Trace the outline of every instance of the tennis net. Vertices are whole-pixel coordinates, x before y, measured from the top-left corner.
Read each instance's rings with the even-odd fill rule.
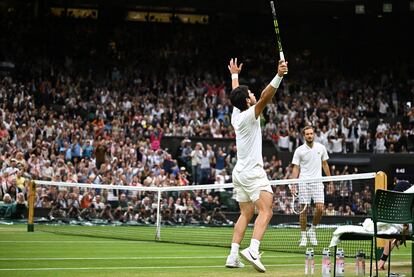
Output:
[[[48,232],[95,237],[104,237],[131,240],[142,240],[215,246],[230,247],[233,227],[238,217],[238,206],[233,197],[233,187],[232,183],[177,187],[141,187],[55,182],[37,180],[31,183],[31,197],[29,208],[34,215],[35,231]],[[376,173],[364,173],[362,174],[342,175],[302,180],[291,179],[271,181],[274,194],[273,217],[261,245],[261,249],[281,252],[304,253],[305,248],[299,246],[301,235],[299,215],[294,213],[302,210],[298,200],[302,196],[292,197],[292,186],[298,183],[311,185],[316,184],[324,184],[325,205],[322,219],[316,230],[318,246],[307,245],[314,248],[316,254],[321,254],[323,248],[328,247],[334,230],[340,225],[359,224],[370,215],[372,200],[375,188]],[[354,256],[357,251],[362,249],[369,253],[370,243],[365,241],[346,241],[341,244],[347,256]],[[315,211],[315,206],[312,202],[306,209],[308,214],[308,226],[312,221],[312,217]],[[247,245],[252,232],[253,223],[248,228],[242,247]]]

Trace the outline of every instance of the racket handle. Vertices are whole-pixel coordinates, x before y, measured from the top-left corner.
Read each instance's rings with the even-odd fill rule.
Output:
[[[280,60],[285,61],[284,53],[281,51],[279,52],[280,56]],[[289,72],[285,72],[284,75],[287,75],[288,73]]]

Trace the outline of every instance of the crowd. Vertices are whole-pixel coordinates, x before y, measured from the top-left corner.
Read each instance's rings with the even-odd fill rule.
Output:
[[[124,23],[103,34],[96,24],[86,21],[64,21],[49,19],[51,24],[40,26],[34,23],[30,27],[9,17],[2,17],[4,43],[0,57],[12,61],[17,67],[12,70],[1,71],[0,94],[0,196],[6,204],[27,197],[27,180],[34,179],[82,183],[151,187],[176,186],[230,182],[232,170],[236,162],[236,150],[234,142],[227,148],[198,143],[196,137],[235,138],[230,122],[232,108],[226,96],[230,89],[226,64],[231,47],[223,32],[199,26],[194,27],[146,25],[139,29]],[[331,67],[322,68],[308,51],[292,53],[290,67],[296,72],[286,77],[274,103],[269,106],[261,119],[264,136],[274,142],[279,151],[292,151],[303,141],[299,131],[308,122],[316,128],[316,140],[325,145],[330,153],[350,153],[363,152],[388,153],[413,151],[414,123],[414,109],[407,99],[414,99],[414,83],[409,80],[404,82],[386,71],[368,73],[364,78],[356,79],[340,74]],[[36,194],[36,207],[51,208],[50,218],[73,217],[150,222],[154,221],[155,195],[151,193],[133,194],[124,192],[61,190],[51,187],[39,188]],[[224,193],[209,194],[203,192],[163,195],[162,216],[166,224],[186,222],[215,222],[229,223],[220,209],[231,205]],[[236,53],[244,48],[244,59],[249,70],[241,75],[241,81],[260,91],[273,72],[264,68],[269,67],[269,41],[246,43],[242,36],[236,36]],[[332,196],[332,205],[336,214],[368,213],[368,198],[359,198],[342,187],[327,188],[327,197]],[[288,178],[292,169],[274,156],[264,163],[270,180]],[[292,208],[286,188],[275,187],[275,212],[290,214]],[[162,149],[161,143],[164,136],[184,136],[179,149]],[[212,51],[217,59],[206,59]],[[331,207],[327,204],[327,214],[331,213]],[[220,50],[213,46],[221,42]],[[38,34],[43,35],[42,40],[36,39]],[[317,73],[318,78],[310,78]]]

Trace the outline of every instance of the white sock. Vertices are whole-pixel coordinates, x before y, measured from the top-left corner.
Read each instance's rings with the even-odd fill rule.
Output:
[[[237,243],[233,243],[231,244],[231,248],[230,255],[234,256],[233,255],[237,256],[238,254],[239,249],[240,245]]]
[[[311,230],[315,230],[316,229],[316,225],[314,225],[312,224],[310,228]]]
[[[259,251],[260,241],[255,239],[251,239],[251,242],[249,247],[252,252],[255,253],[259,253]]]
[[[307,231],[301,231],[301,234],[302,238],[306,238],[307,237],[306,232]]]

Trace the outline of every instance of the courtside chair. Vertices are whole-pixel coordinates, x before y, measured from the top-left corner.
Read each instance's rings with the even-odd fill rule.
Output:
[[[374,249],[377,249],[377,243],[376,238],[404,240],[409,240],[413,241],[413,232],[404,234],[392,234],[390,235],[378,234],[377,222],[381,222],[395,224],[412,224],[414,227],[414,210],[413,212],[414,204],[414,193],[407,193],[378,189],[375,194],[373,207],[372,214],[374,225]],[[412,266],[412,276],[414,277],[414,268],[413,266],[414,250],[413,244],[411,248],[412,250],[411,260]],[[391,255],[392,251],[390,251],[388,259],[388,276],[390,275]],[[376,276],[378,276],[378,254],[375,250],[376,268]],[[391,247],[391,242],[389,242],[389,243]],[[372,256],[371,261],[372,263]]]
[[[413,240],[414,232],[405,234],[395,234],[387,235],[378,233],[377,223],[380,222],[395,224],[414,224],[414,193],[406,193],[379,189],[375,193],[372,209],[372,218],[374,225],[374,234],[356,233],[346,233],[340,236],[340,241],[349,240],[371,240],[370,263],[370,276],[372,276],[372,269],[373,249],[375,249],[376,276],[378,276],[378,263],[377,242],[376,238],[381,238],[390,240],[394,239],[401,240]],[[411,263],[412,265],[412,276],[414,277],[414,268],[413,264],[414,252],[414,245],[412,245]],[[334,277],[336,274],[335,270],[336,264],[336,254],[337,246],[335,246],[334,255]],[[390,270],[391,250],[388,259],[388,277],[390,274]],[[391,247],[391,242],[389,242],[389,243]]]

